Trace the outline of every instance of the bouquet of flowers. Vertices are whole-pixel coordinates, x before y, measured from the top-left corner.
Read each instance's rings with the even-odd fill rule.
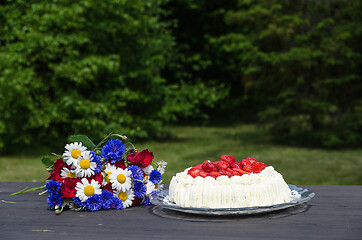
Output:
[[[72,143],[66,144],[64,152],[61,156],[54,154],[57,158],[45,157],[41,160],[50,172],[45,185],[41,187],[27,190],[25,189],[15,194],[26,192],[38,189],[45,188],[48,195],[47,202],[50,208],[54,210],[56,214],[60,214],[64,209],[68,208],[75,211],[84,210],[97,211],[103,209],[121,209],[126,208],[140,204],[151,205],[149,195],[163,189],[162,178],[167,163],[163,161],[153,162],[154,157],[152,152],[147,149],[140,151],[136,149],[132,143],[128,141],[126,136],[115,134],[110,134],[96,146],[86,135],[79,135],[71,136]]]

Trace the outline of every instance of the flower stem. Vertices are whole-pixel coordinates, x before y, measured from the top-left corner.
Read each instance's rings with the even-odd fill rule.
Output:
[[[105,143],[108,138],[113,136],[121,138],[123,140],[127,139],[127,137],[123,135],[117,134],[109,133],[105,138],[101,140],[101,142],[97,144],[94,150],[94,151],[98,150],[103,143]]]
[[[51,155],[56,156],[58,158],[62,158],[63,156],[56,153],[51,153]]]
[[[126,142],[129,144],[133,147],[134,150],[136,150],[135,146],[130,142]]]
[[[38,194],[39,196],[42,195],[48,191],[46,190]]]
[[[97,150],[106,140],[108,138],[113,134],[111,133],[109,133],[106,137],[101,140],[101,142],[99,142],[96,146],[94,150]]]
[[[28,189],[28,187],[25,188],[17,192],[10,194],[11,195],[16,195],[24,193],[30,192],[41,189],[45,188],[47,186],[43,185],[45,186],[37,187],[36,187]]]
[[[156,168],[154,169],[156,169],[160,166],[158,164],[152,161],[151,165],[152,163]]]

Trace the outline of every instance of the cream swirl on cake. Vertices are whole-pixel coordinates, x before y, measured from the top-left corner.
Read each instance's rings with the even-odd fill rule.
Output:
[[[192,168],[188,168],[181,172],[176,174],[171,180],[169,188],[169,199],[176,204],[185,207],[208,208],[237,208],[257,206],[267,206],[289,202],[291,198],[291,191],[280,173],[274,170],[272,166],[268,167],[264,164],[257,167],[258,163],[255,159],[249,157],[249,160],[238,162],[229,158],[229,162],[223,160],[225,155],[221,157],[223,164],[213,163],[219,172],[228,172],[231,174],[217,175],[215,171],[208,171],[214,168],[209,166],[211,162],[207,161]],[[241,174],[239,171],[233,171],[234,167],[239,169],[237,165],[239,165],[240,169],[246,173]],[[218,169],[217,166],[222,167],[229,166],[225,169]],[[244,171],[249,168],[250,172]],[[250,165],[246,167],[243,166]]]

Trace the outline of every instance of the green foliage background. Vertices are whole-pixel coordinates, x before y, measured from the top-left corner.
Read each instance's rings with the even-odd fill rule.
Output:
[[[362,36],[361,1],[335,1],[245,0],[223,2],[219,1],[172,1],[171,7],[180,23],[174,32],[181,64],[177,67],[182,70],[173,72],[190,82],[199,79],[216,84],[224,89],[229,97],[218,102],[211,115],[217,115],[222,118],[231,117],[239,121],[252,122],[257,121],[268,128],[276,139],[284,142],[323,147],[342,147],[361,146],[362,138],[362,61],[361,43]]]
[[[150,137],[161,133],[166,122],[180,123],[208,118],[231,119],[240,122],[258,122],[269,128],[277,140],[328,147],[343,147],[360,146],[362,139],[362,119],[361,46],[362,24],[359,1],[290,1],[244,0],[223,2],[215,0],[160,0],[140,1],[115,0],[95,1],[44,0],[32,1],[0,1],[0,150],[9,151],[19,144],[26,145],[43,144],[55,148],[71,134],[83,133],[96,141],[110,132],[117,132],[135,137]]]
[[[161,131],[162,124],[180,112],[182,116],[193,112],[193,105],[208,105],[210,101],[207,91],[200,93],[189,86],[170,84],[160,74],[160,70],[167,64],[174,42],[167,23],[159,20],[165,11],[161,6],[165,1],[159,0],[144,1],[140,0],[130,1],[85,1],[26,1],[18,0],[0,4],[0,103],[0,111],[2,115],[0,122],[0,146],[10,148],[19,144],[30,144],[37,143],[57,146],[57,141],[64,141],[69,134],[83,133],[94,139],[100,139],[110,132],[118,132],[136,137],[147,137],[151,134]],[[186,100],[192,99],[193,103]]]

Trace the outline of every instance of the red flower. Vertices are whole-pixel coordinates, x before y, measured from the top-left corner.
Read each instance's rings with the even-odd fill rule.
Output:
[[[104,190],[107,190],[113,193],[112,183],[108,183],[104,186],[103,187],[102,189]]]
[[[101,185],[103,181],[103,176],[101,172],[98,173],[93,175],[89,177],[86,177],[90,183],[93,178],[96,182],[97,180],[100,185]]]
[[[120,168],[125,169],[126,167],[126,166],[123,159],[120,161],[116,161],[114,165],[118,168]]]
[[[134,200],[132,201],[132,205],[130,206],[136,206],[140,204],[142,200],[142,199],[139,198],[135,196]]]
[[[146,150],[130,153],[127,157],[128,162],[129,161],[131,165],[134,165],[144,168],[150,165],[151,164],[154,157],[152,152],[149,152],[148,149],[144,149]]]
[[[63,182],[63,180],[60,175],[61,171],[61,170],[63,167],[67,167],[69,170],[70,168],[62,158],[59,159],[57,159],[53,166],[53,168],[47,180],[53,180],[57,181],[61,183]]]
[[[61,186],[61,197],[64,198],[73,198],[76,194],[76,189],[75,189],[77,182],[80,182],[80,180],[76,178],[65,178],[65,179],[62,185]]]

